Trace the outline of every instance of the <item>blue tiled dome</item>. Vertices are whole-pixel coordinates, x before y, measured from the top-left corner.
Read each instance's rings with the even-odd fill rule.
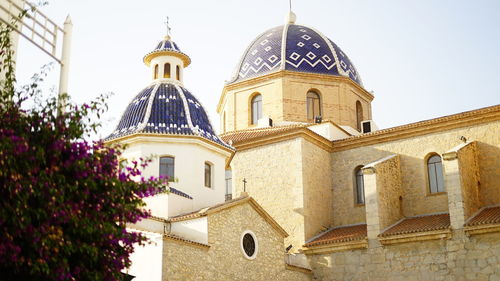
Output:
[[[213,129],[206,113],[203,107],[193,95],[185,88],[177,84],[166,82],[157,82],[145,88],[130,102],[122,116],[115,131],[108,136],[105,140],[110,140],[129,135],[141,133],[165,135],[185,135],[198,136],[229,148],[216,134]]]
[[[312,28],[300,25],[292,24],[275,27],[261,34],[250,44],[236,68],[235,74],[229,83],[232,83],[259,76],[281,70],[285,70],[310,73],[315,73],[348,77],[358,84],[362,85],[361,79],[354,66],[344,52],[332,41],[319,32]],[[284,37],[286,42],[282,42]]]
[[[176,56],[182,59],[184,63],[184,67],[186,67],[191,63],[191,59],[188,55],[181,51],[177,44],[168,36],[163,40],[159,42],[153,50],[144,56],[144,62],[148,65],[152,58],[158,55],[166,55],[164,54],[172,55]]]

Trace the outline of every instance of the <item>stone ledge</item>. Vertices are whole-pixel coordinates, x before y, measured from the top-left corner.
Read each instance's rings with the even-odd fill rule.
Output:
[[[388,245],[404,243],[420,241],[432,240],[449,239],[451,238],[451,232],[450,228],[445,230],[434,231],[406,234],[396,235],[385,237],[378,237],[379,242],[383,245]]]
[[[294,265],[289,264],[285,263],[285,268],[288,270],[296,271],[308,274],[312,274],[312,270],[310,269],[305,268]]]
[[[306,247],[303,248],[303,252],[306,254],[326,254],[336,252],[352,250],[359,249],[364,249],[368,248],[368,239],[366,238],[362,240],[361,240],[339,243],[325,244],[316,246]]]
[[[169,240],[177,242],[182,244],[191,246],[207,250],[212,246],[206,244],[200,243],[182,238],[177,236],[171,235],[165,235],[163,236],[165,240]]]
[[[474,235],[488,233],[496,232],[500,232],[500,224],[488,224],[488,225],[468,226],[464,228],[465,233],[468,235]]]

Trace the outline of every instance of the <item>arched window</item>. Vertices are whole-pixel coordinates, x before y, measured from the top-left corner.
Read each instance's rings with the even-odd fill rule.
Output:
[[[174,157],[166,156],[164,157],[160,157],[160,159],[159,176],[164,177],[168,177],[169,181],[174,181],[175,161]]]
[[[205,187],[211,188],[213,184],[213,180],[212,177],[213,177],[212,173],[213,171],[212,164],[208,163],[210,162],[205,162],[204,169],[204,177]]]
[[[176,65],[176,78],[179,82],[180,80],[180,69],[179,65]]]
[[[356,101],[356,117],[357,127],[358,131],[361,131],[361,123],[363,120],[363,109],[361,104],[360,101]]]
[[[154,79],[158,79],[158,75],[159,67],[157,63],[154,68]]]
[[[436,193],[443,192],[445,191],[444,187],[444,183],[441,157],[438,155],[434,155],[430,157],[429,157],[427,161],[428,176],[429,186],[429,192],[432,193]]]
[[[170,63],[165,63],[164,66],[164,71],[163,78],[170,78],[171,76]]]
[[[262,97],[259,93],[258,95],[254,96],[251,101],[251,124],[257,124],[259,119],[263,118],[262,117]]]
[[[307,94],[307,119],[310,121],[314,121],[316,117],[321,116],[321,102],[320,97],[317,93],[313,91],[309,91]]]
[[[364,181],[362,167],[357,167],[355,170],[355,190],[356,200],[356,204],[364,204],[365,202],[364,183]]]

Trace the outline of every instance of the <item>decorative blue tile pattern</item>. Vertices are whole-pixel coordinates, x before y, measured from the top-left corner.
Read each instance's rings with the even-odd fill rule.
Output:
[[[191,60],[188,55],[182,52],[176,43],[169,38],[168,37],[163,40],[159,42],[153,50],[145,55],[144,59],[147,65],[149,65],[150,59],[152,54],[166,52],[178,53],[183,60],[184,62],[184,67],[188,66],[190,64]],[[150,58],[147,60],[148,56]]]
[[[238,75],[238,80],[245,79],[253,77],[276,70],[278,70],[281,64],[281,45],[283,30],[283,26],[278,26],[260,35],[247,50],[245,55],[240,64]]]
[[[339,61],[339,65],[342,70],[349,75],[350,78],[359,84],[362,85],[362,83],[361,79],[354,66],[349,59],[345,54],[334,42],[329,39],[328,39],[337,55]]]
[[[333,54],[329,46],[322,37],[322,36],[311,29],[300,25],[290,25],[287,32],[286,57],[286,64],[285,69],[295,71],[326,74],[339,76],[339,72],[337,68],[337,63]]]
[[[225,143],[217,136],[212,127],[204,109],[195,97],[186,89],[174,84],[166,82],[162,82],[148,87],[138,94],[127,107],[115,131],[104,140],[110,140],[125,136],[139,133],[143,133],[165,135],[196,135],[229,148],[232,148]]]
[[[129,104],[126,109],[115,131],[110,135],[114,138],[124,135],[126,135],[138,128],[138,126],[143,120],[145,115],[149,97],[151,93],[155,86],[150,86],[141,91]]]
[[[199,134],[204,137],[213,141],[218,142],[220,141],[219,137],[215,134],[207,115],[203,107],[189,91],[183,88],[181,88],[187,100],[190,113],[191,119],[193,126],[197,129]]]
[[[311,28],[305,26],[290,24],[291,25],[279,26],[271,29],[258,36],[247,49],[238,65],[234,78],[227,83],[232,83],[251,78],[260,76],[283,68],[292,71],[324,74],[338,76],[347,76],[360,85],[362,85],[361,79],[355,68],[348,58],[336,44],[326,37]],[[285,31],[286,41],[282,43],[283,33]],[[285,58],[282,58],[282,54],[285,54]]]
[[[176,43],[171,40],[162,40],[153,51],[174,51],[181,52]]]
[[[182,99],[174,85],[170,84],[161,84],[158,89],[154,97],[148,121],[144,131],[146,133],[174,134],[193,135],[194,133],[189,127],[187,121]]]

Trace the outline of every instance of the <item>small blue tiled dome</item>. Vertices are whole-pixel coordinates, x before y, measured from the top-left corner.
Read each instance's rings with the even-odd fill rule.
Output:
[[[281,70],[285,70],[310,73],[314,73],[348,77],[358,84],[362,86],[362,81],[354,66],[346,55],[335,43],[313,28],[294,24],[286,24],[286,25],[275,27],[259,35],[249,46],[245,52],[236,69],[234,76],[228,83],[232,83],[259,76]]]
[[[143,133],[148,134],[171,135],[183,135],[198,136],[226,147],[230,147],[220,139],[214,131],[206,113],[203,107],[193,95],[186,89],[179,84],[167,82],[156,82],[142,90],[129,104],[122,116],[115,131],[108,136],[105,140],[107,141],[129,135]]]
[[[187,67],[191,63],[191,59],[188,55],[181,51],[177,44],[169,37],[171,36],[166,36],[163,40],[159,42],[153,50],[144,56],[144,61],[148,66],[151,60],[156,56],[163,55],[167,54],[176,56],[182,59],[184,63],[184,67]]]

